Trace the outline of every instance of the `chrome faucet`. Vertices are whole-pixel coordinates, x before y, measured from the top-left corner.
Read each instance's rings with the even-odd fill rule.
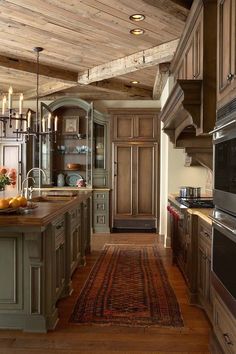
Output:
[[[23,196],[25,194],[26,199],[32,199],[32,197],[33,187],[30,187],[29,189],[28,184],[28,180],[31,179],[33,180],[33,183],[35,183],[35,179],[32,177],[27,177],[22,181],[21,192],[21,196]],[[24,185],[26,181],[27,183],[26,189],[24,194]]]
[[[40,173],[42,172],[43,175],[46,181],[47,177],[47,176],[44,170],[38,167],[35,167],[31,169],[27,172],[26,178],[29,178],[29,174],[33,171],[39,171],[39,182],[40,180]],[[31,187],[31,195],[33,191],[33,190]],[[27,184],[27,190],[28,188],[28,182]],[[39,183],[39,188],[40,186],[40,181]]]

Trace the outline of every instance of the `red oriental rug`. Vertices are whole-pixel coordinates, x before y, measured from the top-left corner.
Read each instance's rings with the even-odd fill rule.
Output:
[[[170,284],[165,270],[156,246],[116,245],[105,245],[104,250],[95,264],[80,294],[71,317],[72,322],[83,324],[100,324],[138,326],[147,326],[154,325],[179,327],[183,325],[179,307],[175,294]]]

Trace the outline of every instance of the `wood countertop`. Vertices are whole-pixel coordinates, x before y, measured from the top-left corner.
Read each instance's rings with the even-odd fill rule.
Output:
[[[34,209],[30,210],[30,214],[4,214],[0,215],[0,229],[12,228],[13,227],[39,228],[44,229],[46,225],[55,220],[59,216],[65,213],[72,208],[86,200],[92,195],[91,191],[86,191],[86,193],[80,193],[76,196],[66,200],[61,200],[45,201],[41,202],[35,201],[38,207]]]
[[[169,194],[168,196],[168,200],[169,200],[174,204],[180,208],[187,211],[189,213],[195,215],[197,215],[206,222],[211,225],[212,225],[212,220],[209,218],[211,217],[214,209],[212,208],[187,208],[186,206],[182,205],[175,199],[177,195],[175,194]]]

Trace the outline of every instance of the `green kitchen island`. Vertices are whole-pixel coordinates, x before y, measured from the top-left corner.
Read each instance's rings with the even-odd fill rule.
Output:
[[[35,197],[37,207],[26,214],[5,214],[0,215],[0,328],[20,329],[31,332],[45,332],[50,329],[54,329],[58,320],[57,299],[71,294],[71,277],[77,267],[85,264],[85,254],[90,251],[91,226],[90,221],[90,207],[92,192],[88,190],[73,197],[59,198]]]

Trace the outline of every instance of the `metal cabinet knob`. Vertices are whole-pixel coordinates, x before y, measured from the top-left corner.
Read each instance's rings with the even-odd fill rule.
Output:
[[[234,74],[230,73],[227,75],[227,80],[230,81],[232,81],[234,77]]]
[[[226,333],[224,333],[223,336],[226,343],[226,344],[230,345],[234,345],[233,344],[228,334]]]

